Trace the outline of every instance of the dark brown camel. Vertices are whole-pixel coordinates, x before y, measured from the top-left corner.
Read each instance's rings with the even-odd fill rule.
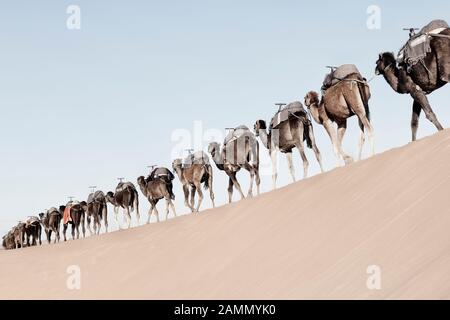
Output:
[[[67,241],[66,236],[66,232],[69,224],[71,225],[71,229],[72,239],[75,240],[75,235],[78,240],[80,236],[79,226],[83,227],[82,228],[82,233],[85,238],[85,214],[84,207],[86,207],[86,202],[81,202],[71,201],[65,206],[60,206],[60,212],[63,216],[63,233],[64,241]],[[69,210],[70,219],[65,222],[64,219],[64,212],[66,209]]]
[[[308,108],[314,120],[319,124],[323,125],[331,140],[335,154],[338,159],[338,166],[341,164],[339,160],[343,161],[347,164],[353,162],[353,158],[346,154],[342,148],[342,142],[347,126],[347,119],[355,115],[358,117],[360,129],[359,154],[359,160],[362,156],[362,150],[365,140],[365,131],[368,134],[371,146],[371,156],[375,153],[374,147],[373,128],[370,122],[370,113],[369,108],[370,90],[364,79],[361,75],[355,73],[349,75],[334,85],[327,89],[325,96],[324,95],[319,103],[319,94],[311,90],[305,97],[305,104]],[[337,125],[337,133],[333,123],[334,121]]]
[[[213,187],[213,171],[206,154],[201,151],[190,156],[184,164],[180,158],[173,161],[172,166],[183,186],[183,190],[185,198],[185,205],[190,208],[191,212],[198,212],[203,199],[203,193],[201,189],[201,185],[203,182],[205,190],[209,189],[211,199],[213,207],[215,207]],[[197,191],[199,199],[196,209],[195,206],[195,194]],[[189,193],[190,195],[190,203],[189,200]]]
[[[45,213],[46,214],[42,213],[39,214],[40,220],[44,228],[46,235],[47,240],[50,245],[51,241],[51,236],[53,232],[55,234],[54,243],[61,241],[60,240],[60,226],[62,218],[62,214],[55,208],[51,208]]]
[[[104,221],[105,231],[108,232],[107,207],[106,197],[104,193],[98,190],[88,195],[87,204],[85,208],[87,226],[90,234],[99,234],[101,227],[101,221]],[[93,223],[93,230],[92,232],[91,225],[91,219]]]
[[[271,128],[266,132],[267,126],[265,120],[257,120],[254,126],[256,136],[260,138],[264,146],[268,149],[272,162],[272,167],[273,173],[272,177],[273,189],[276,189],[277,171],[277,162],[278,152],[286,154],[292,179],[295,183],[295,171],[292,156],[292,149],[297,148],[303,161],[304,177],[307,178],[309,164],[305,152],[304,141],[306,141],[308,147],[314,150],[316,158],[323,173],[323,169],[320,152],[316,144],[312,124],[307,117],[306,111],[303,115],[291,115],[288,120],[281,123],[275,131]],[[295,103],[301,106],[300,101]]]
[[[376,66],[376,73],[382,75],[395,92],[402,94],[408,94],[413,98],[412,115],[411,121],[412,141],[416,141],[420,114],[423,109],[428,120],[434,124],[439,131],[444,129],[438,120],[426,96],[450,82],[450,29],[445,29],[438,35],[432,36],[430,43],[431,51],[425,57],[422,63],[418,63],[411,67],[409,67],[402,63],[398,65],[393,53],[388,52],[380,54]]]
[[[150,208],[148,212],[148,218],[147,223],[149,223],[152,214],[155,213],[156,218],[159,223],[159,213],[156,207],[157,203],[162,199],[166,199],[166,220],[169,213],[169,206],[176,217],[176,213],[174,205],[172,201],[173,194],[171,193],[171,189],[167,181],[166,181],[161,178],[157,178],[153,177],[151,180],[143,178],[145,177],[143,176],[138,177],[137,182],[143,194],[148,200],[150,204]]]
[[[208,151],[211,155],[218,169],[225,171],[229,178],[228,192],[230,204],[232,202],[233,186],[237,189],[241,196],[241,199],[245,198],[240,185],[236,177],[237,172],[242,168],[246,169],[250,174],[250,184],[248,194],[250,198],[253,194],[253,182],[256,181],[257,193],[259,196],[260,190],[259,163],[259,144],[254,134],[245,126],[241,126],[232,130],[225,140],[224,146],[221,148],[219,143],[215,142],[210,143],[208,147]]]
[[[136,211],[137,224],[139,225],[140,222],[139,205],[138,193],[133,183],[129,182],[120,182],[116,188],[115,193],[111,192],[111,191],[106,194],[106,201],[110,203],[114,206],[115,219],[118,224],[120,229],[122,229],[121,225],[118,220],[119,208],[123,208],[126,216],[125,217],[127,221],[128,229],[131,225],[131,216],[130,212]]]
[[[42,245],[41,236],[42,229],[40,221],[38,217],[29,217],[25,222],[25,234],[27,246],[36,246],[39,241],[39,245]]]

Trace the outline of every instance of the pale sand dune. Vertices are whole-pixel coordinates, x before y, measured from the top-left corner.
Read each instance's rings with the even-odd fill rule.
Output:
[[[0,253],[0,298],[55,298],[60,299],[97,298],[206,299],[229,298],[272,299],[334,298],[367,299],[429,298],[450,299],[450,130],[401,148],[393,150],[364,161],[283,188],[256,198],[160,223],[63,244]],[[73,264],[80,265],[82,273],[82,287],[80,291],[71,291],[66,288],[66,267]],[[382,273],[382,290],[370,291],[366,286],[368,265],[380,265]]]

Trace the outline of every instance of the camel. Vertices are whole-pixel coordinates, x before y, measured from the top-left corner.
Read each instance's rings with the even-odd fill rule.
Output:
[[[55,234],[54,243],[59,242],[60,240],[60,224],[62,219],[62,215],[57,209],[53,207],[48,210],[45,214],[40,212],[39,216],[41,223],[44,227],[44,228],[46,235],[47,240],[50,245],[51,242],[51,236],[53,232]]]
[[[210,143],[208,147],[208,152],[211,154],[212,158],[218,169],[223,171],[229,176],[228,194],[230,203],[232,202],[233,186],[237,189],[240,194],[242,200],[245,198],[240,185],[236,177],[237,172],[242,168],[246,169],[250,174],[250,184],[248,192],[250,198],[253,194],[253,182],[256,181],[257,193],[259,196],[260,190],[259,163],[259,144],[253,133],[245,126],[241,126],[232,130],[232,132],[228,135],[222,148],[221,148],[219,143],[215,142]]]
[[[42,246],[41,235],[42,229],[40,221],[41,220],[37,217],[30,216],[25,222],[25,235],[27,246],[36,246],[38,241],[40,246],[41,244]]]
[[[211,165],[209,163],[208,157],[205,153],[201,151],[190,156],[184,165],[182,159],[175,159],[172,164],[173,169],[177,174],[179,179],[183,186],[183,190],[185,198],[185,205],[193,212],[198,212],[203,199],[203,194],[201,189],[201,185],[203,182],[205,190],[209,189],[211,199],[213,207],[215,207],[213,187],[212,185],[213,181],[213,173]],[[197,192],[199,198],[196,209],[195,207],[195,193]],[[188,200],[190,193],[190,204]]]
[[[101,227],[101,222],[103,219],[106,232],[107,234],[108,230],[107,209],[107,204],[105,194],[99,190],[89,194],[88,199],[86,203],[86,207],[84,209],[86,213],[86,219],[87,225],[90,235],[95,234],[99,235]],[[91,225],[91,219],[93,223],[93,230],[92,232]]]
[[[63,217],[63,233],[64,241],[67,241],[66,236],[66,232],[69,224],[71,225],[71,229],[72,239],[75,240],[75,235],[78,240],[80,236],[79,228],[81,224],[83,237],[85,237],[85,213],[84,209],[87,205],[85,201],[80,202],[74,201],[69,201],[66,206],[60,206],[60,212]],[[67,209],[67,222],[64,216]]]
[[[347,127],[347,119],[356,114],[358,118],[360,130],[359,149],[359,154],[358,159],[361,160],[362,156],[362,150],[365,140],[365,132],[367,132],[370,141],[371,149],[371,155],[374,155],[375,151],[374,147],[373,128],[370,122],[370,112],[368,102],[370,98],[370,91],[365,79],[358,74],[353,73],[347,76],[336,84],[327,89],[326,93],[320,102],[318,93],[313,91],[308,92],[305,98],[305,104],[307,107],[316,123],[323,125],[329,136],[333,145],[334,152],[338,160],[338,167],[343,160],[345,164],[353,163],[353,158],[343,152],[342,145],[343,138]],[[334,121],[337,125],[337,133],[333,125]]]
[[[13,232],[11,229],[7,234],[2,237],[2,246],[3,246],[5,250],[11,250],[16,248]]]
[[[137,178],[137,182],[143,194],[148,200],[150,204],[150,208],[148,212],[148,218],[147,223],[149,223],[152,214],[154,213],[158,223],[159,221],[159,213],[156,207],[157,203],[162,199],[166,199],[166,220],[169,213],[169,207],[171,208],[174,215],[176,216],[176,213],[174,205],[172,201],[173,195],[171,191],[171,179],[169,182],[165,179],[161,177],[153,177],[150,179],[145,179],[143,175]],[[169,170],[164,168],[166,170],[170,172]]]
[[[432,36],[430,42],[431,52],[427,53],[423,61],[409,68],[404,62],[398,65],[393,53],[387,52],[380,54],[376,63],[376,74],[382,75],[394,91],[401,94],[409,94],[413,100],[411,124],[412,141],[416,141],[420,115],[423,110],[428,120],[435,125],[438,131],[443,130],[443,127],[437,118],[426,96],[450,82],[450,28],[447,28],[437,35]]]
[[[175,201],[175,196],[173,192],[173,185],[172,181],[173,181],[175,177],[173,173],[168,169],[164,167],[156,167],[145,180],[148,182],[152,181],[158,178],[164,181],[170,194],[171,199]]]
[[[25,228],[26,224],[22,222],[20,222],[10,231],[12,231],[13,241],[14,239],[15,248],[23,248],[25,245],[25,232],[26,234]]]
[[[320,152],[316,144],[312,124],[307,117],[306,111],[304,114],[291,114],[287,120],[283,122],[274,130],[271,126],[268,132],[266,131],[267,127],[265,120],[257,120],[254,126],[256,137],[259,137],[264,146],[268,149],[272,162],[272,168],[273,172],[272,177],[273,189],[276,189],[277,171],[277,162],[278,152],[285,153],[293,182],[296,181],[292,155],[292,149],[297,148],[303,161],[304,178],[308,177],[308,170],[309,164],[304,151],[304,141],[306,141],[308,147],[313,149],[317,160],[320,166],[321,172],[324,172]],[[302,107],[299,101],[294,103]]]
[[[120,207],[124,209],[125,217],[129,229],[131,225],[131,216],[130,212],[136,211],[137,224],[139,225],[140,221],[139,204],[138,193],[133,183],[129,182],[120,182],[117,186],[115,192],[109,191],[106,195],[106,201],[110,203],[114,206],[115,219],[120,229],[122,229],[121,225],[118,220],[118,215]]]

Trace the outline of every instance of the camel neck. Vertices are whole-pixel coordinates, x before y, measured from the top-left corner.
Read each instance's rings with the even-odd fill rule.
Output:
[[[399,71],[397,67],[395,66],[390,66],[384,73],[383,75],[385,79],[392,88],[394,91],[399,92],[399,81],[398,77]]]
[[[220,170],[224,170],[224,166],[221,152],[218,150],[217,149],[214,153],[213,160],[216,165],[216,167]]]
[[[269,135],[266,130],[267,129],[259,129],[259,134],[261,141],[266,148],[268,149],[270,148],[269,141]]]

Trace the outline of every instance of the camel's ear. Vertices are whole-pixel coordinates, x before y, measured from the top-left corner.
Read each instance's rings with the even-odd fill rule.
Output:
[[[379,55],[379,60],[381,60],[383,55],[381,52]]]

